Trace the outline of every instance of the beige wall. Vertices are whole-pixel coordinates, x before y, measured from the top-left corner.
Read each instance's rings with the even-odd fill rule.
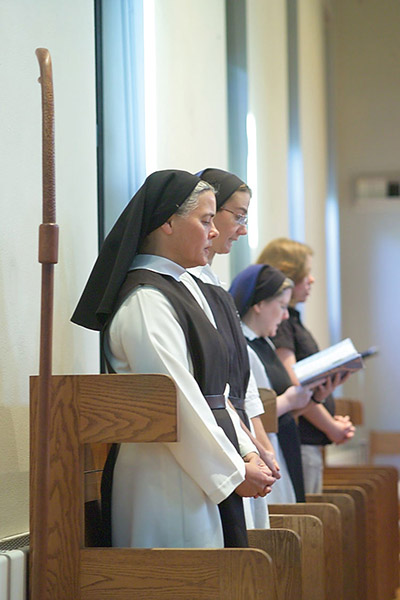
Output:
[[[157,92],[155,150],[154,169],[175,168],[196,172],[207,167],[227,168],[228,155],[227,144],[227,82],[225,16],[225,0],[155,0],[155,78]],[[229,261],[227,255],[215,258],[215,267],[223,281],[227,281],[229,277]]]
[[[333,19],[330,25],[335,47],[335,108],[337,147],[338,186],[341,220],[341,248],[343,336],[350,336],[361,351],[372,345],[379,345],[380,354],[366,363],[366,370],[361,376],[352,378],[346,386],[346,393],[366,399],[366,426],[381,429],[400,429],[400,415],[398,395],[400,384],[400,372],[398,367],[400,324],[397,313],[400,294],[398,267],[400,260],[400,201],[392,201],[390,209],[377,200],[368,208],[364,206],[357,207],[354,202],[354,178],[361,174],[395,172],[400,176],[399,162],[400,152],[400,4],[395,0],[380,2],[373,0],[337,0],[333,4]]]
[[[96,163],[93,4],[90,0],[70,0],[66,2],[54,2],[50,0],[19,0],[0,3],[0,39],[2,100],[0,104],[1,174],[1,196],[0,274],[1,278],[0,363],[0,538],[28,530],[28,472],[29,462],[28,439],[28,377],[38,372],[40,267],[37,261],[38,228],[41,218],[41,90],[37,81],[39,70],[34,48],[47,47],[51,52],[53,63],[56,116],[57,221],[60,227],[60,254],[55,276],[56,288],[54,373],[95,372],[98,368],[97,336],[88,334],[69,323],[69,318],[97,251]]]
[[[287,158],[289,137],[288,126],[288,113],[285,109],[288,105],[288,85],[286,3],[273,0],[248,0],[247,5],[247,52],[249,91],[249,112],[254,115],[257,131],[257,187],[259,244],[258,251],[262,249],[267,242],[275,237],[289,235]]]
[[[247,4],[247,32],[249,87],[249,111],[254,114],[257,125],[257,154],[259,225],[259,246],[255,256],[273,238],[290,235],[288,196],[288,153],[289,149],[287,24],[286,3],[266,0],[249,0]],[[313,293],[305,308],[305,321],[323,348],[329,345],[327,309],[325,231],[325,206],[327,186],[327,147],[325,87],[324,4],[321,0],[307,0],[298,4],[298,56],[300,141],[303,155],[303,188],[305,219],[305,241],[315,250],[314,271],[316,282]]]
[[[316,337],[321,348],[327,347],[330,343],[328,327],[327,299],[325,217],[327,190],[327,124],[325,86],[325,58],[324,3],[320,0],[309,0],[298,3],[298,48],[300,128],[304,175],[304,192],[305,242],[314,249],[313,266],[313,273],[316,280],[312,293],[305,307],[305,317],[307,325]]]

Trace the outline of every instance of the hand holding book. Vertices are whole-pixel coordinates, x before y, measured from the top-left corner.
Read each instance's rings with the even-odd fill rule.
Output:
[[[313,388],[325,383],[327,379],[336,375],[342,378],[348,373],[355,372],[363,368],[363,361],[361,355],[356,350],[351,340],[348,338],[339,343],[299,361],[293,365],[293,369],[301,385],[306,385]]]

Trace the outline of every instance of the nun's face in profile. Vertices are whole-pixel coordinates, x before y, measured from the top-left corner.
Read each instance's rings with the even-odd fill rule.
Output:
[[[276,335],[279,324],[289,316],[288,307],[290,300],[292,291],[289,287],[279,296],[271,300],[264,300],[258,303],[257,307],[259,325],[262,331],[262,335],[272,337]]]
[[[237,240],[240,236],[247,234],[247,226],[240,223],[240,217],[246,217],[250,201],[250,193],[242,191],[236,191],[223,205],[217,212],[214,221],[219,233],[219,237],[213,241],[212,249],[213,253],[225,254],[230,252],[233,242]]]
[[[170,236],[170,244],[173,251],[173,260],[185,268],[188,268],[207,264],[211,247],[212,241],[218,236],[218,232],[214,224],[213,219],[216,209],[215,195],[211,190],[203,191],[199,196],[198,206],[187,215],[183,216],[173,215],[170,220],[171,233]]]

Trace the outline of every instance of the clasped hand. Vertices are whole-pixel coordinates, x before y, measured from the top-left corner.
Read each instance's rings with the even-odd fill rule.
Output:
[[[275,483],[276,479],[272,474],[270,470],[256,453],[252,452],[244,457],[245,463],[245,479],[235,490],[237,494],[243,497],[265,497],[271,490],[271,486]]]

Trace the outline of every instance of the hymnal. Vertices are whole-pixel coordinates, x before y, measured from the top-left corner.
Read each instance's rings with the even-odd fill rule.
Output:
[[[348,372],[354,372],[363,368],[363,360],[361,355],[355,348],[349,337],[339,343],[299,361],[293,365],[293,369],[299,381],[303,385],[311,385],[311,388],[323,383],[327,378],[340,373],[344,376]]]

